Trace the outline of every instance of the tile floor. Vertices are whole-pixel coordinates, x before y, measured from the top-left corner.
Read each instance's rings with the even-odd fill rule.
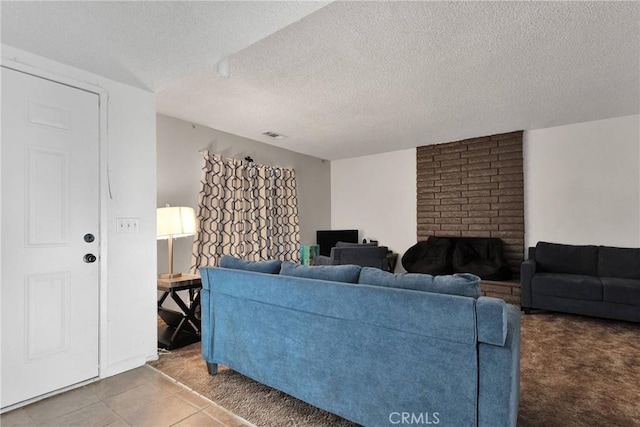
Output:
[[[98,426],[132,426],[167,427],[172,426],[191,427],[239,427],[251,426],[253,425],[160,373],[151,367],[145,366],[54,396],[1,415],[0,422],[1,427],[26,426],[79,426],[83,427]]]

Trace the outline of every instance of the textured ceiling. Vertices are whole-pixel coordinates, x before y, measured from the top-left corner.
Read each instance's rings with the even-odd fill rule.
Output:
[[[40,4],[34,17],[30,5],[2,3],[2,42],[125,82],[157,90],[158,112],[329,160],[408,148],[433,143],[523,129],[524,130],[640,113],[640,3],[628,2],[336,2],[323,7],[325,3],[181,3],[66,3]],[[231,77],[223,80],[216,75],[215,65],[222,56],[231,54]],[[268,129],[289,136],[275,141],[260,134]]]
[[[1,1],[0,6],[2,17],[2,43],[68,64],[124,83],[154,91],[158,91],[180,78],[215,68],[220,59],[235,53],[327,4],[327,2],[290,2],[176,1]]]

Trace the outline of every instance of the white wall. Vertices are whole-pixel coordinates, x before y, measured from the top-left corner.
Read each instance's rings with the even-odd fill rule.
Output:
[[[525,240],[527,246],[534,246],[539,240],[570,244],[591,244],[640,247],[640,116],[636,115],[556,127],[525,132],[524,139],[525,195]]]
[[[200,151],[206,149],[230,158],[241,158],[251,156],[256,163],[294,169],[296,174],[301,235],[301,244],[315,243],[315,230],[329,228],[331,215],[330,179],[331,167],[329,162],[313,157],[301,154],[171,117],[157,114],[157,206],[161,207],[168,203],[173,206],[182,205],[197,208],[202,162],[202,155]],[[174,246],[174,271],[189,271],[191,248],[193,237],[176,239]],[[159,263],[158,272],[166,272],[167,248],[166,241],[159,241],[157,245]]]
[[[109,96],[109,122],[108,151],[110,187],[110,198],[108,204],[108,228],[107,357],[109,374],[141,365],[148,359],[157,357],[156,264],[156,207],[155,94],[115,83],[108,86]],[[140,229],[137,234],[116,233],[116,221],[118,217],[139,218]]]
[[[640,247],[640,116],[636,115],[524,132],[525,236],[525,245],[530,246],[541,240],[571,244],[595,244],[634,247]],[[416,241],[416,167],[415,150],[405,150],[376,155],[333,161],[331,174],[332,200],[332,229],[355,228],[360,229],[360,238],[374,238],[401,255]]]
[[[155,210],[156,206],[155,95],[123,84],[16,49],[2,45],[3,65],[11,60],[36,74],[71,84],[78,84],[101,92],[101,200],[101,280],[100,375],[105,377],[139,366],[156,357],[157,338],[156,332],[156,265]],[[138,233],[116,234],[116,221],[118,217],[139,217],[140,229]]]
[[[381,154],[331,161],[331,229],[358,229],[361,238],[378,240],[380,244],[399,254],[396,271],[403,271],[400,260],[405,251],[416,243],[417,234],[416,205],[416,149],[411,149]]]

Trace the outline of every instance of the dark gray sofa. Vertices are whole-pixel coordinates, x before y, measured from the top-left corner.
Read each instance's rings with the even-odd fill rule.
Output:
[[[540,309],[636,322],[640,322],[640,248],[622,248],[602,246],[579,246],[540,242],[536,246],[529,248],[529,258],[521,266],[521,284],[522,288],[521,305],[526,314],[532,309]]]
[[[316,265],[345,265],[350,264],[365,267],[373,267],[386,271],[390,271],[388,256],[388,247],[384,246],[378,246],[376,242],[361,244],[346,242],[337,242],[335,247],[331,248],[331,252],[329,257],[320,255],[316,257],[315,261]]]

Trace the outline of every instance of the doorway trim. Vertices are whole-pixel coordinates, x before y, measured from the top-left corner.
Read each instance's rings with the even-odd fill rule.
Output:
[[[98,181],[99,203],[100,263],[98,282],[99,289],[98,314],[98,378],[93,379],[58,390],[20,403],[4,409],[6,410],[14,409],[64,391],[81,386],[105,377],[107,365],[107,295],[108,271],[107,242],[109,186],[108,161],[108,113],[109,93],[107,89],[66,75],[46,70],[40,66],[31,64],[2,56],[0,60],[0,66],[5,68],[10,69],[98,95],[98,148],[99,176]]]

